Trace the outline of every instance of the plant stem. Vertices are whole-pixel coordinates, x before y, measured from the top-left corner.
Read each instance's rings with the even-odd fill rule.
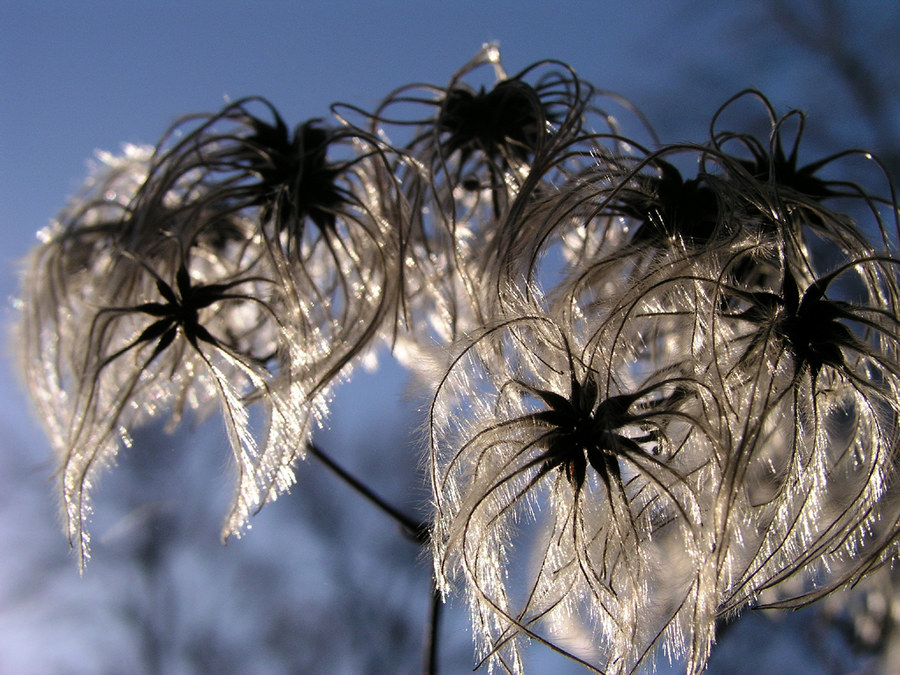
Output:
[[[343,468],[314,443],[308,441],[307,450],[342,480],[372,504],[399,524],[406,536],[422,546],[427,545],[429,538],[429,529],[427,523],[418,521],[402,512],[387,502],[366,485]]]
[[[312,442],[307,442],[307,450],[337,476],[372,504],[399,524],[406,536],[421,546],[427,546],[429,542],[429,529],[427,523],[416,521],[387,502],[366,485],[338,464],[320,448]],[[423,663],[423,675],[437,675],[438,635],[442,601],[432,575],[431,580],[431,594],[428,619],[426,624]]]
[[[438,639],[440,621],[442,605],[442,599],[432,576],[431,585],[432,594],[431,596],[428,620],[426,626],[426,641],[424,646],[423,673],[426,675],[437,675]]]

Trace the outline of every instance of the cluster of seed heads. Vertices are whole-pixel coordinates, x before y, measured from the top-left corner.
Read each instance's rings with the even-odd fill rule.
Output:
[[[413,85],[395,90],[372,111],[344,103],[291,129],[269,102],[256,98],[240,99],[214,114],[183,117],[151,148],[127,147],[121,156],[107,155],[25,261],[19,341],[26,380],[57,453],[67,533],[83,564],[88,554],[88,492],[138,424],[164,416],[173,429],[187,412],[221,412],[238,480],[222,536],[239,535],[249,516],[286,490],[335,389],[362,360],[392,352],[428,393],[427,473],[434,503],[427,538],[438,586],[445,596],[461,591],[469,600],[480,661],[510,672],[523,671],[522,644],[543,642],[600,672],[631,672],[665,652],[692,672],[704,670],[719,621],[746,606],[797,606],[851,583],[891,558],[900,526],[892,501],[900,410],[898,207],[886,176],[881,197],[852,179],[859,167],[881,166],[867,153],[849,151],[802,164],[803,113],[779,114],[759,91],[742,91],[716,111],[704,142],[664,144],[629,103],[597,90],[563,63],[544,60],[510,76],[489,44],[443,86]],[[765,138],[729,129],[725,120],[751,114],[769,124]]]

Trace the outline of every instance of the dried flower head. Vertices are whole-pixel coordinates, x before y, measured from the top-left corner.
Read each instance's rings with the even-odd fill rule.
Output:
[[[680,656],[692,632],[712,631],[713,616],[700,579],[706,547],[703,516],[715,482],[716,436],[707,413],[712,403],[695,379],[661,372],[637,385],[622,386],[630,378],[611,375],[609,371],[624,372],[629,366],[545,315],[526,311],[485,331],[453,361],[438,390],[431,409],[432,477],[436,503],[434,538],[436,575],[446,593],[464,579],[484,658],[519,673],[518,643],[523,636],[552,642],[555,630],[575,615],[591,628],[595,640],[591,654],[580,655],[601,668],[624,670],[637,666],[661,640]],[[515,541],[533,540],[524,554]],[[528,565],[532,550],[540,555]]]

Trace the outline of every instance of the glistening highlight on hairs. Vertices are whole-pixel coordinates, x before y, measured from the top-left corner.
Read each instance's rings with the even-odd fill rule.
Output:
[[[21,367],[56,454],[65,528],[82,567],[89,556],[90,493],[102,471],[131,443],[129,431],[157,417],[174,430],[186,415],[221,414],[237,478],[222,537],[239,536],[251,515],[291,487],[296,463],[311,453],[402,525],[432,558],[435,587],[444,598],[461,593],[469,603],[479,665],[521,674],[527,641],[545,644],[598,672],[631,673],[665,655],[695,674],[705,669],[720,622],[746,607],[799,607],[854,582],[893,557],[900,530],[894,502],[900,393],[900,212],[890,179],[871,155],[848,150],[803,165],[799,159],[807,120],[799,110],[780,115],[760,91],[741,91],[713,113],[707,139],[665,145],[633,105],[580,79],[569,65],[548,59],[508,75],[495,45],[487,45],[445,83],[400,86],[371,111],[346,103],[291,128],[268,100],[246,97],[216,112],[180,118],[154,147],[126,146],[120,155],[101,154],[94,172],[25,260],[17,334]],[[427,525],[406,519],[333,463],[312,441],[337,387],[361,362],[389,352],[408,368],[429,400],[422,453],[432,504]],[[764,138],[727,126],[735,108],[751,108],[769,127]],[[853,164],[863,161],[883,172],[883,194],[874,194],[854,179]]]

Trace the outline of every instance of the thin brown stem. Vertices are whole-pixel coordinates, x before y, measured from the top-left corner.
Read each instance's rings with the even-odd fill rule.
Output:
[[[428,618],[426,626],[425,640],[423,654],[423,675],[437,675],[438,670],[437,666],[438,660],[439,628],[443,602],[432,575],[431,582],[431,595]]]
[[[307,445],[307,450],[337,476],[377,508],[398,523],[406,536],[423,547],[428,544],[430,537],[427,523],[416,520],[402,512],[386,501],[366,485],[338,464],[318,446],[310,441]]]

